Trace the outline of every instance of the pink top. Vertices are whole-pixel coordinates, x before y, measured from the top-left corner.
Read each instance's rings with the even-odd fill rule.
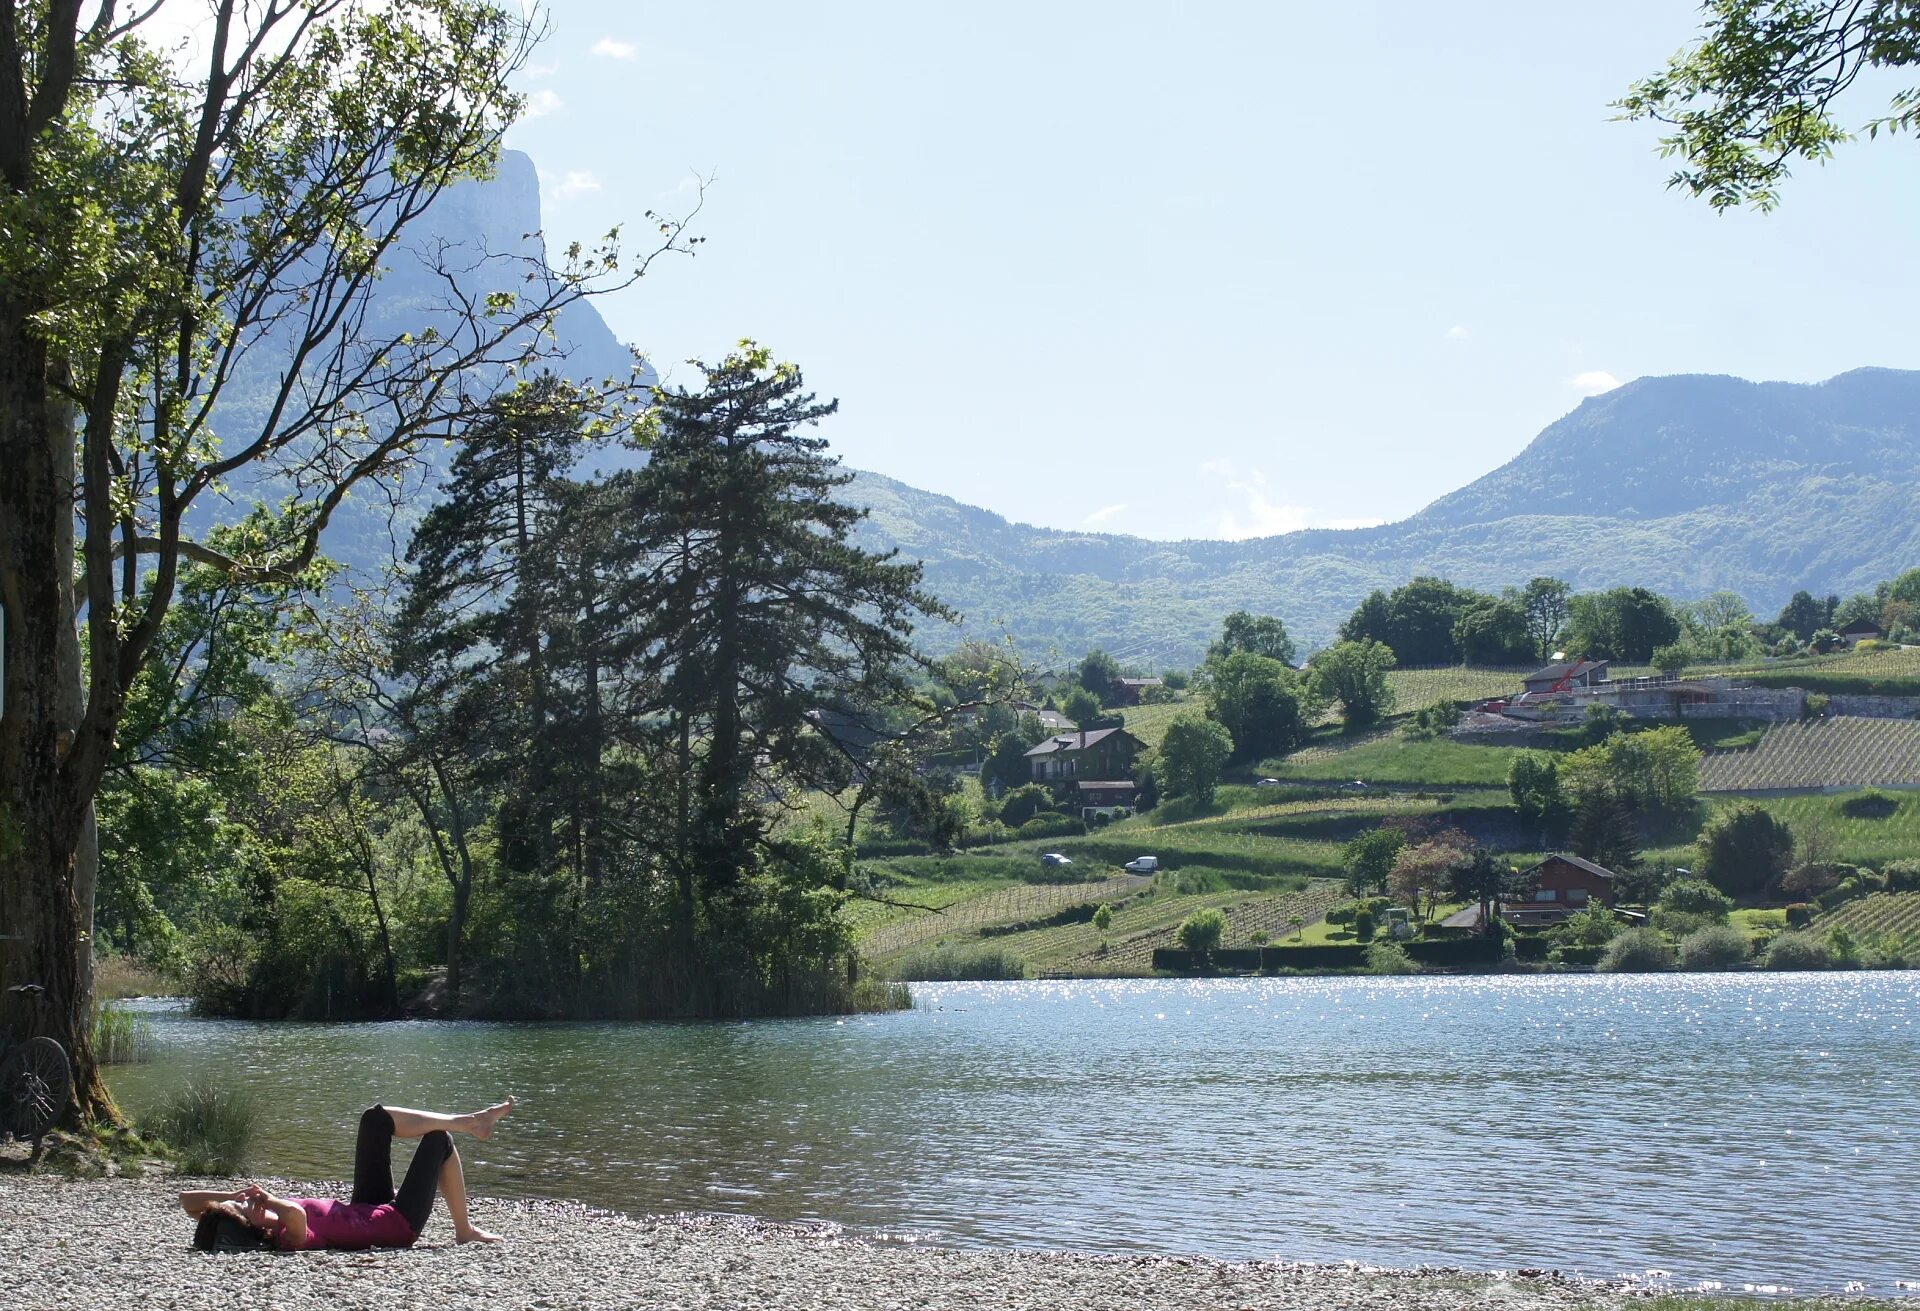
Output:
[[[348,1203],[325,1199],[288,1198],[306,1214],[308,1230],[303,1249],[362,1249],[374,1247],[411,1247],[417,1236],[406,1218],[390,1203]],[[276,1244],[285,1250],[294,1250],[286,1231],[283,1227],[276,1236]]]

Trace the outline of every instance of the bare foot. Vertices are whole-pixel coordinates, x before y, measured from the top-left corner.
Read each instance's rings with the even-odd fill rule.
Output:
[[[471,1131],[473,1136],[482,1140],[490,1139],[499,1120],[511,1112],[516,1102],[511,1096],[504,1101],[472,1115],[473,1126]]]
[[[503,1236],[487,1231],[476,1226],[471,1226],[463,1233],[456,1233],[456,1244],[463,1244],[472,1242],[491,1243],[498,1243],[506,1241]]]

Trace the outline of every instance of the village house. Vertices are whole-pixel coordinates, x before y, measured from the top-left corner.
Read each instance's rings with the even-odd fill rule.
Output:
[[[1125,706],[1137,705],[1141,703],[1144,692],[1150,688],[1158,688],[1164,686],[1163,679],[1157,677],[1149,678],[1131,678],[1123,677],[1114,680],[1114,704]]]
[[[1077,780],[1072,794],[1082,820],[1091,820],[1097,815],[1115,816],[1132,812],[1138,802],[1138,788],[1130,779],[1112,780]]]
[[[1523,678],[1524,691],[1535,696],[1577,688],[1586,688],[1606,683],[1609,678],[1609,661],[1578,660],[1555,662]]]
[[[1145,744],[1121,727],[1093,730],[1056,733],[1026,752],[1033,780],[1051,787],[1059,795],[1064,795],[1081,780],[1097,781],[1130,778],[1134,759],[1144,748]]]
[[[1617,899],[1613,872],[1591,861],[1567,853],[1554,853],[1527,870],[1521,876],[1533,890],[1526,900],[1502,900],[1501,915],[1517,927],[1556,924],[1595,902],[1611,907]]]
[[[1840,631],[1840,635],[1847,647],[1851,648],[1863,641],[1874,640],[1884,640],[1886,634],[1877,623],[1867,620],[1855,620]]]

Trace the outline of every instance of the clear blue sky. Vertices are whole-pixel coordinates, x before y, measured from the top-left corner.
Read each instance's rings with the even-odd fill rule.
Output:
[[[1398,518],[1503,462],[1591,390],[1642,375],[1703,371],[1811,382],[1862,364],[1920,368],[1920,258],[1913,255],[1920,158],[1910,138],[1846,147],[1831,166],[1799,170],[1778,213],[1720,215],[1667,188],[1653,126],[1612,122],[1608,102],[1683,44],[1698,22],[1689,3],[1274,4],[664,5],[623,0],[551,0],[552,35],[523,82],[537,112],[509,135],[543,171],[548,235],[563,242],[689,204],[691,177],[711,174],[698,258],[661,264],[642,285],[600,304],[616,332],[687,383],[686,357],[716,358],[743,335],[765,342],[844,406],[826,433],[845,460],[1031,523],[1165,537],[1240,536]]]

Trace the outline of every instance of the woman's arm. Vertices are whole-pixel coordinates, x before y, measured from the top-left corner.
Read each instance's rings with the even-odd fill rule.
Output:
[[[179,1200],[184,1211],[190,1216],[197,1217],[204,1213],[209,1207],[217,1203],[242,1201],[248,1194],[248,1188],[233,1191],[205,1190],[186,1191],[179,1194]]]
[[[286,1234],[289,1243],[294,1249],[304,1248],[308,1234],[308,1221],[305,1211],[296,1203],[273,1195],[261,1190],[252,1194],[249,1200],[249,1210],[259,1214],[261,1218],[253,1221],[261,1227],[280,1230]]]

